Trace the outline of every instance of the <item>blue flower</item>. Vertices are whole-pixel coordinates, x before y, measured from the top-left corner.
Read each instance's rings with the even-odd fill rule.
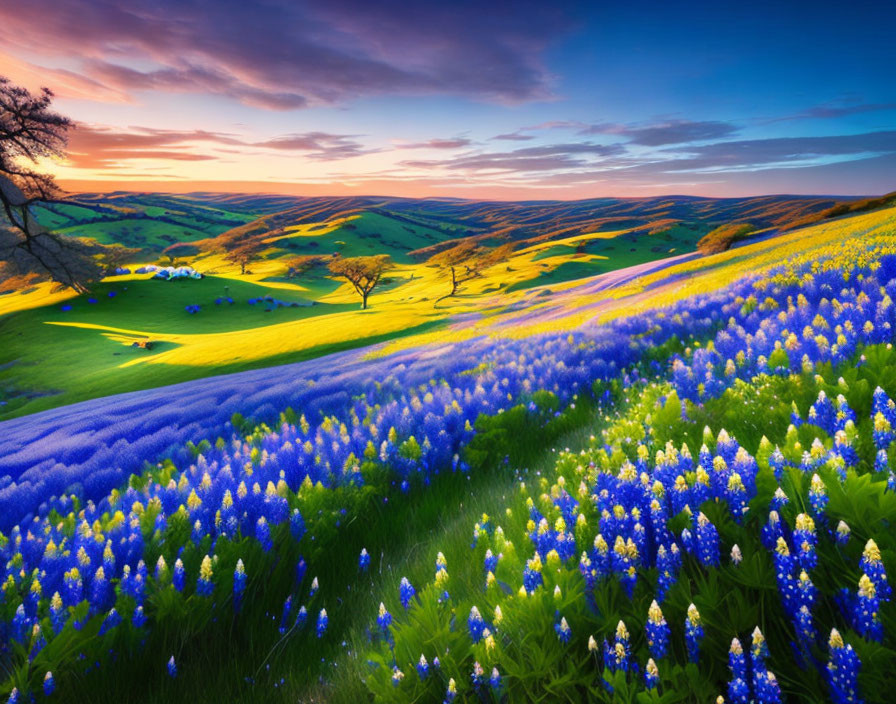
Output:
[[[178,558],[175,563],[172,575],[172,582],[174,587],[178,592],[183,591],[185,584],[185,572],[182,560]]]
[[[699,612],[693,603],[688,607],[685,625],[685,638],[688,654],[689,661],[696,663],[699,662],[699,650],[704,634]]]
[[[865,546],[859,567],[869,578],[874,585],[876,590],[877,596],[880,600],[886,602],[890,600],[892,594],[892,590],[888,582],[887,575],[881,557],[880,551],[876,543],[873,539],[869,539]]]
[[[651,605],[648,611],[648,617],[646,625],[647,641],[648,649],[653,658],[660,659],[664,657],[667,652],[670,634],[670,629],[656,600],[654,600]]]
[[[482,617],[477,607],[473,606],[471,609],[468,619],[468,626],[471,637],[474,643],[478,643],[483,637],[483,632],[486,626],[485,622]]]
[[[562,617],[560,621],[554,625],[557,636],[561,643],[567,644],[571,638],[572,634],[571,630],[567,622],[565,617]]]
[[[651,690],[656,688],[659,682],[659,670],[653,658],[650,658],[646,664],[644,672],[645,685],[648,690]]]
[[[238,559],[234,572],[233,591],[233,602],[235,611],[239,611],[241,606],[243,594],[246,586],[247,577],[242,559]]]
[[[174,656],[172,655],[167,663],[167,672],[171,678],[175,678],[177,675],[177,669]]]
[[[859,704],[863,701],[859,696],[857,679],[861,664],[851,645],[845,644],[837,629],[832,629],[829,640],[830,658],[825,672],[832,700],[836,704]]]
[[[325,609],[321,609],[317,620],[316,629],[316,633],[318,638],[322,638],[327,628],[328,622],[328,618],[327,613]]]
[[[392,622],[392,616],[381,601],[378,614],[376,621],[378,626],[384,635],[389,636],[389,628]]]
[[[416,666],[417,673],[421,681],[425,681],[429,675],[430,666],[423,654],[421,654],[420,658]]]
[[[49,697],[54,693],[55,689],[55,682],[53,677],[52,672],[48,671],[45,675],[43,682],[43,691],[45,696]]]
[[[857,595],[853,608],[853,625],[857,632],[864,637],[876,641],[881,641],[883,637],[883,629],[879,616],[880,602],[875,585],[868,575],[863,574],[859,581]]]
[[[400,602],[405,609],[409,609],[410,602],[416,593],[414,588],[406,577],[402,577],[399,590]]]
[[[370,562],[370,556],[366,549],[367,548],[362,548],[359,558],[359,569],[363,572],[367,570],[369,566]]]

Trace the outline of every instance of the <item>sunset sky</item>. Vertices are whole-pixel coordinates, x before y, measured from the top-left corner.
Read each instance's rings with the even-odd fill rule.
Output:
[[[836,8],[815,2],[685,2],[638,3],[488,2],[409,3],[374,0],[316,2],[205,0],[33,0],[0,3],[0,74],[32,89],[45,84],[56,92],[58,109],[77,121],[66,162],[52,167],[65,187],[82,190],[218,190],[315,194],[349,193],[490,198],[574,198],[675,193],[724,196],[766,193],[875,194],[896,190],[896,41],[896,4],[889,2],[840,3]]]

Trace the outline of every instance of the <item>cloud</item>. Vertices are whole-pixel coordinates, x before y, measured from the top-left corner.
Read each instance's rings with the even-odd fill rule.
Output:
[[[136,127],[129,131],[79,124],[70,133],[67,154],[67,165],[76,168],[92,169],[110,167],[125,161],[141,159],[167,159],[179,161],[203,161],[215,159],[214,155],[198,152],[189,144],[198,143],[225,145],[238,145],[244,143],[232,135],[201,130],[164,130]]]
[[[628,139],[630,143],[645,146],[658,146],[715,140],[731,136],[737,132],[737,127],[728,122],[711,121],[671,120],[648,125],[631,125],[615,123],[607,123],[591,125],[581,130],[580,135],[603,134],[617,135]]]
[[[362,144],[353,139],[358,135],[341,135],[315,131],[316,132],[300,133],[281,136],[267,141],[253,143],[253,146],[277,150],[306,152],[307,157],[316,160],[325,161],[349,158],[379,151],[375,149],[365,149]]]
[[[896,153],[896,131],[878,131],[851,135],[843,135],[808,137],[788,137],[733,141],[665,150],[666,155],[677,153],[681,155],[659,163],[666,172],[680,171],[728,171],[749,170],[785,166],[804,166],[821,164],[833,160],[858,160],[888,154]]]
[[[458,170],[474,172],[481,171],[532,172],[554,171],[582,167],[594,162],[593,159],[618,156],[626,152],[622,145],[601,145],[588,142],[537,146],[518,149],[507,152],[493,152],[469,153],[442,160],[409,160],[400,163],[404,166],[413,168]]]
[[[492,140],[522,141],[526,141],[534,139],[534,135],[529,135],[523,134],[518,131],[516,132],[506,133],[497,135],[490,138]]]
[[[82,80],[98,82],[112,94],[145,91],[197,92],[228,96],[248,105],[275,110],[300,108],[307,105],[339,103],[362,97],[392,94],[415,95],[462,95],[476,100],[514,103],[551,98],[553,78],[541,59],[546,48],[573,27],[572,12],[555,5],[536,2],[482,4],[471,0],[448,3],[406,3],[399,0],[333,0],[323,3],[270,0],[261,4],[235,0],[158,0],[152,3],[125,3],[120,0],[33,0],[14,6],[0,6],[0,44],[19,55],[63,59]]]
[[[767,120],[766,123],[812,119],[833,119],[872,112],[896,110],[896,103],[859,103],[848,105],[827,104],[814,106],[800,112]]]
[[[472,143],[470,139],[457,137],[459,138],[449,138],[445,139],[435,138],[426,141],[399,145],[398,148],[403,149],[456,149],[468,146]]]

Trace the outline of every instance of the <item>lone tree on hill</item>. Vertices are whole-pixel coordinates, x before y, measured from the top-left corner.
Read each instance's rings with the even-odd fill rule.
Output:
[[[0,208],[0,275],[24,276],[36,274],[81,292],[85,291],[91,281],[101,278],[102,270],[94,256],[103,250],[101,246],[47,231],[34,218],[30,208],[37,203],[56,201],[59,191],[51,175],[39,172],[30,166],[42,159],[63,157],[68,132],[73,126],[73,121],[50,110],[53,93],[45,87],[36,95],[0,76]]]
[[[368,296],[379,283],[384,272],[392,267],[392,262],[389,255],[378,255],[347,258],[337,257],[327,265],[329,270],[334,275],[346,278],[353,286],[362,299],[362,309],[366,309]]]
[[[482,275],[484,270],[505,260],[509,257],[514,246],[509,243],[493,249],[477,245],[474,241],[464,240],[455,246],[434,255],[428,260],[428,264],[438,268],[442,274],[448,278],[450,283],[450,292],[437,299],[435,303],[455,295],[463,284]]]
[[[224,244],[225,251],[224,258],[231,263],[239,265],[241,275],[245,275],[247,266],[252,262],[257,260],[260,256],[261,252],[267,245],[259,239],[249,237],[231,241]]]

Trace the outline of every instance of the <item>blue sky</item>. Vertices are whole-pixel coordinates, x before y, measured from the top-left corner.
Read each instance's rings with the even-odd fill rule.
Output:
[[[677,193],[726,196],[765,193],[874,194],[896,189],[896,52],[891,34],[896,22],[894,3],[819,3],[415,3],[338,0],[322,3],[167,0],[136,4],[117,0],[33,0],[25,8],[0,7],[0,74],[29,87],[48,84],[57,94],[57,107],[76,120],[68,161],[51,168],[73,187],[245,190],[515,198],[560,198]]]

